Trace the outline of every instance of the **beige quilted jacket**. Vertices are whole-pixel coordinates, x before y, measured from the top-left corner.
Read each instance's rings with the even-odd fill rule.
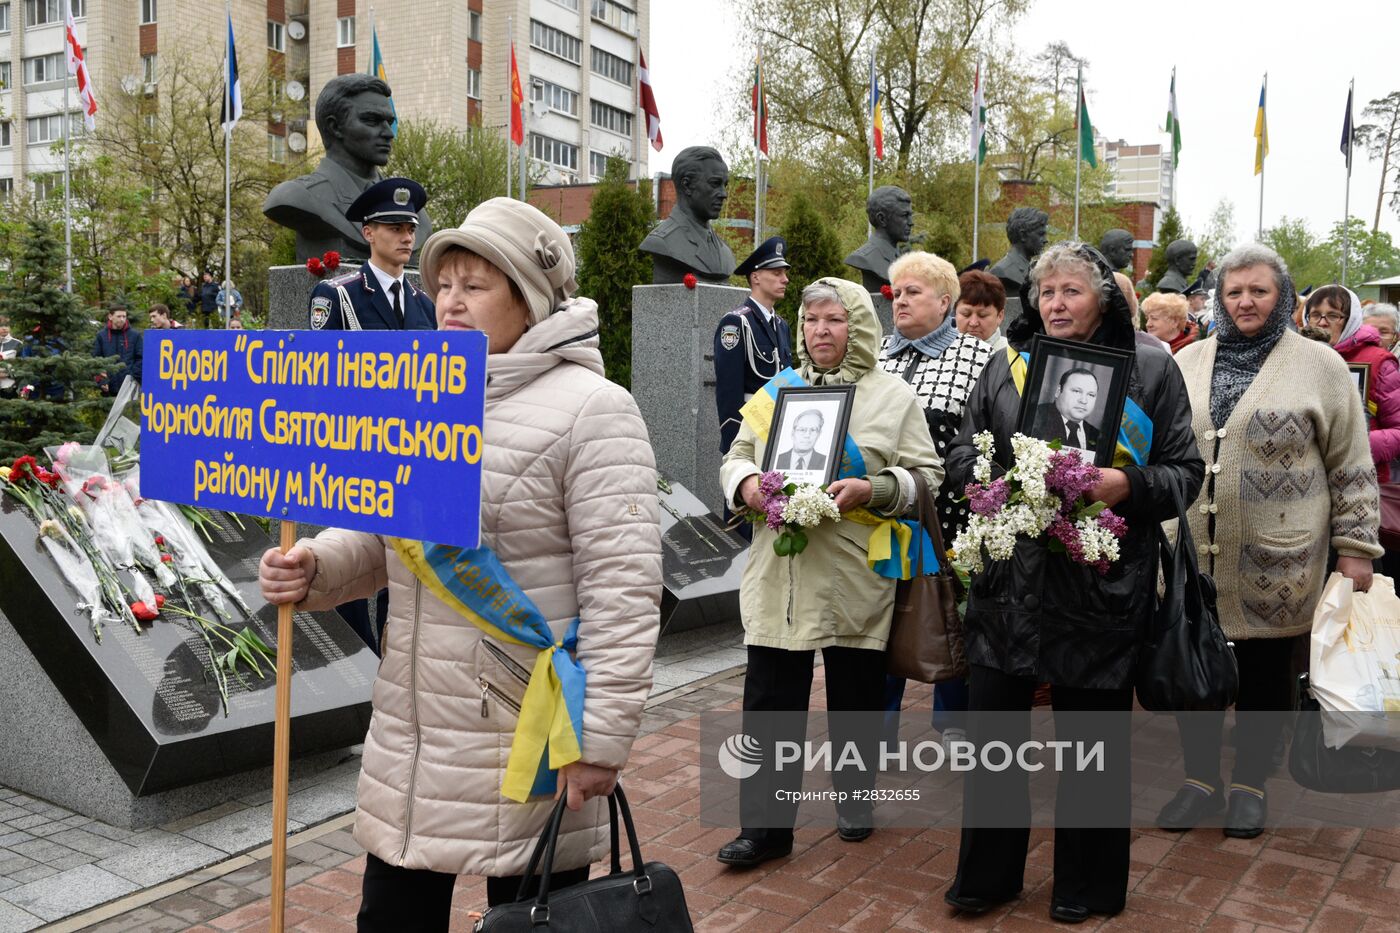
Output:
[[[580,617],[578,658],[587,672],[582,760],[619,769],[626,764],[652,680],[652,662],[659,625],[661,563],[655,467],[646,429],[631,395],[605,379],[598,346],[596,305],[579,300],[526,332],[510,352],[489,357],[486,411],[482,520],[483,539],[561,637],[573,618]],[[502,877],[522,873],[552,802],[514,803],[499,793],[520,701],[537,653],[527,647],[497,644],[421,586],[381,537],[334,529],[301,543],[314,551],[319,565],[303,609],[326,609],[388,586],[390,613],[359,784],[355,837],[366,849],[393,866]],[[555,866],[578,867],[604,857],[608,843],[606,801],[597,798],[566,818]]]

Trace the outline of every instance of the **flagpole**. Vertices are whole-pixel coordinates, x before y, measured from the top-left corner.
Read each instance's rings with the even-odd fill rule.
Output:
[[[1352,166],[1352,142],[1354,138],[1352,131],[1352,96],[1354,92],[1354,77],[1349,86],[1347,124],[1348,137],[1347,142],[1346,177],[1343,228],[1343,247],[1341,267],[1341,284],[1346,287],[1349,256],[1349,201]]]
[[[1260,147],[1260,183],[1257,236],[1258,241],[1263,242],[1264,195],[1265,173],[1267,158],[1267,146],[1265,141],[1267,137],[1267,71],[1263,78],[1263,136],[1255,144]]]
[[[508,52],[505,58],[506,81],[504,85],[505,89],[506,131],[505,138],[507,146],[506,172],[507,198],[511,198],[513,194],[512,187],[512,160],[510,150],[512,95],[512,76],[510,56],[509,52],[510,44],[508,42]],[[507,16],[507,36],[513,40],[513,16]]]
[[[977,127],[976,142],[972,152],[972,163],[974,175],[974,202],[972,246],[970,262],[975,263],[978,259],[978,244],[980,201],[980,158],[982,134],[985,130],[981,123],[981,116],[977,100],[981,82],[979,58],[976,64],[972,117],[973,125]]]
[[[764,97],[762,63],[762,46],[760,41],[756,49],[755,88],[753,135],[755,166],[754,171],[754,230],[753,241],[755,249],[759,244],[762,219],[762,187],[761,183],[762,165],[761,143],[763,130],[765,101]]]
[[[231,1],[226,0],[225,73],[225,116],[227,121],[224,127],[225,144],[224,149],[224,229],[225,241],[223,277],[224,299],[223,323],[226,330],[230,322],[233,299],[233,288],[231,270],[231,185],[230,158],[234,111],[232,80],[232,58],[230,54],[231,34]],[[276,911],[274,911],[274,922],[279,928],[281,924],[276,922]]]
[[[1083,154],[1083,129],[1080,123],[1083,114],[1084,104],[1082,85],[1082,65],[1080,65],[1077,74],[1077,92],[1075,106],[1075,121],[1077,149],[1074,206],[1074,229],[1073,236],[1075,240],[1079,240],[1080,230],[1080,196]]]
[[[71,176],[70,159],[70,139],[72,123],[69,111],[69,75],[65,72],[63,107],[64,173],[64,218],[66,289],[71,295],[73,290],[72,255],[72,233],[70,200],[71,196],[70,180]]]

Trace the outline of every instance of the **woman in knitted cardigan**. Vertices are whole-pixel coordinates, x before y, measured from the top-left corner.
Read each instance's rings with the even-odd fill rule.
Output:
[[[1361,403],[1342,358],[1327,346],[1296,334],[1290,325],[1297,298],[1284,262],[1274,251],[1253,243],[1230,252],[1219,264],[1215,305],[1216,337],[1186,347],[1176,358],[1187,384],[1197,441],[1207,464],[1205,485],[1188,511],[1202,567],[1216,578],[1220,624],[1234,646],[1241,676],[1236,711],[1288,710],[1292,704],[1291,661],[1297,640],[1310,632],[1313,612],[1325,582],[1329,543],[1339,556],[1336,568],[1364,592],[1371,585],[1372,559],[1378,557],[1379,493]],[[1224,714],[1193,713],[1180,719],[1187,782],[1157,818],[1162,829],[1184,831],[1228,805],[1219,773]],[[1249,839],[1261,834],[1267,814],[1264,785],[1283,719],[1274,715],[1240,726],[1224,834]]]

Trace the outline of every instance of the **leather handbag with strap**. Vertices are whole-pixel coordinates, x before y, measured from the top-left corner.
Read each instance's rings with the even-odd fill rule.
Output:
[[[1322,717],[1327,715],[1313,696],[1306,673],[1300,677],[1301,696],[1289,756],[1289,772],[1300,786],[1320,792],[1346,794],[1389,792],[1400,789],[1400,752],[1386,749],[1349,744],[1333,749],[1326,744]]]
[[[1135,693],[1143,708],[1153,711],[1210,711],[1227,709],[1235,700],[1239,681],[1237,662],[1219,624],[1216,608],[1216,592],[1213,578],[1199,571],[1193,540],[1179,492],[1177,498],[1178,526],[1175,544],[1158,528],[1160,555],[1165,588],[1154,614],[1150,638],[1139,654]]]
[[[897,583],[887,654],[887,670],[890,675],[927,683],[941,682],[968,675],[969,670],[966,658],[962,621],[957,609],[961,596],[961,586],[947,559],[932,492],[920,474],[913,473],[916,489],[919,523],[929,532],[939,564],[937,574],[924,574],[925,548],[919,547],[911,578]]]
[[[611,867],[610,874],[553,892],[549,889],[556,848],[567,797],[562,794],[527,865],[522,882],[522,892],[538,869],[540,876],[538,895],[489,908],[473,927],[476,933],[677,933],[694,933],[679,878],[674,870],[659,862],[643,863],[634,822],[620,783],[609,798],[611,837]],[[619,828],[619,810],[626,828],[633,867],[625,873],[622,868]]]

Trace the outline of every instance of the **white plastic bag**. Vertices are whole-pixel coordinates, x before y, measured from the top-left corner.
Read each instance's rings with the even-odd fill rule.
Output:
[[[1400,599],[1390,578],[1377,574],[1368,593],[1355,592],[1351,580],[1335,572],[1329,578],[1314,615],[1311,639],[1310,684],[1322,712],[1325,743],[1332,749],[1351,744],[1400,750]]]

